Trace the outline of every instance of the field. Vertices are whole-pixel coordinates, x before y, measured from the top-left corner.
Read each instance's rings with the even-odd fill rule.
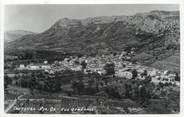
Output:
[[[130,109],[138,109],[140,112],[145,113],[145,111],[141,108],[133,101],[129,99],[114,100],[114,99],[103,98],[98,96],[91,96],[93,97],[87,96],[77,96],[75,97],[63,96],[59,94],[57,96],[56,94],[51,96],[45,93],[41,93],[34,95],[26,94],[20,98],[19,98],[17,102],[11,109],[8,113],[37,113],[37,114],[41,113],[48,114],[52,113],[56,114],[65,113],[63,114],[80,113],[86,113],[84,114],[91,113],[101,113],[103,114],[112,113],[110,114],[114,113],[118,114],[135,113]],[[137,112],[138,111],[134,112],[137,113]]]

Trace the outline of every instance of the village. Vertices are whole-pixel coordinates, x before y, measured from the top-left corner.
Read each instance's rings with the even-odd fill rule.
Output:
[[[113,64],[114,66],[114,72],[115,70],[114,76],[122,78],[132,79],[133,75],[132,72],[135,71],[137,72],[137,79],[144,80],[145,78],[144,74],[148,74],[146,76],[150,76],[151,78],[151,82],[155,83],[156,84],[161,83],[166,84],[166,83],[170,84],[174,84],[178,86],[179,86],[179,81],[176,81],[175,78],[177,74],[174,72],[167,70],[161,70],[151,67],[144,66],[137,62],[130,62],[131,58],[134,54],[134,49],[131,49],[133,50],[129,53],[125,51],[121,52],[123,53],[114,55],[115,54],[101,55],[103,56],[96,55],[95,57],[87,56],[78,57],[76,56],[71,56],[67,58],[63,58],[65,59],[63,61],[59,61],[57,60],[52,63],[48,63],[48,62],[49,61],[45,60],[41,63],[32,63],[25,65],[27,64],[20,64],[14,69],[16,70],[22,72],[20,71],[28,70],[32,71],[41,70],[46,72],[50,74],[54,74],[56,72],[61,72],[67,70],[77,71],[81,71],[85,74],[92,73],[98,73],[99,75],[103,75],[107,74],[105,68],[104,70],[104,66],[107,64]],[[17,74],[12,73],[8,73],[6,74],[10,77],[13,77]]]

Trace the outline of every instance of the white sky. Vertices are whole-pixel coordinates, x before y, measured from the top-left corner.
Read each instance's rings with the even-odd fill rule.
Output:
[[[57,21],[57,20],[65,17],[70,18],[77,19],[89,17],[102,16],[123,15],[132,15],[136,13],[143,12],[148,12],[152,10],[161,10],[172,11],[179,10],[179,5],[173,4],[138,4],[140,5],[132,4],[120,4],[108,5],[110,4],[102,5],[104,4],[98,5],[52,5],[54,4],[50,5],[46,4],[48,5],[6,5],[5,8],[5,15],[4,19],[5,23],[4,24],[5,30],[26,30],[36,32],[41,32],[47,29]]]

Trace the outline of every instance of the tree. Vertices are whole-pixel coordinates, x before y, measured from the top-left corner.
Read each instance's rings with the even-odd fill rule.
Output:
[[[104,67],[105,72],[106,70],[106,75],[114,75],[115,73],[115,68],[114,70],[115,66],[114,63],[107,63]]]
[[[79,90],[78,92],[77,83],[78,82],[74,81],[72,83],[72,88],[74,93],[77,94],[78,94]]]
[[[44,84],[42,84],[39,86],[42,87],[42,85],[44,85],[44,87],[45,85],[44,90],[50,92],[55,92],[60,91],[61,82],[60,79],[49,77],[45,80],[44,79]]]
[[[31,78],[29,88],[31,96],[32,94],[33,96],[34,87],[35,89],[36,82],[34,78]]]
[[[82,81],[83,80],[79,80],[79,82],[75,81],[72,82],[72,87],[74,91],[75,94],[82,94],[84,90],[84,85]]]
[[[9,78],[7,74],[5,74],[4,79],[4,88],[6,89],[9,84],[11,84],[12,80],[13,79]]]
[[[146,77],[143,81],[144,84],[146,84],[150,83],[152,79],[151,76],[146,76]]]
[[[149,75],[148,74],[147,70],[144,70],[143,75],[145,76]]]
[[[180,75],[179,77],[178,73],[175,73],[175,81],[180,81]]]
[[[88,82],[88,86],[89,88],[93,87],[93,86],[95,83],[94,79],[90,79]]]
[[[105,92],[107,93],[109,97],[115,98],[119,98],[120,100],[121,96],[118,90],[118,87],[115,86],[111,87],[109,86],[105,88]]]
[[[125,95],[127,98],[131,98],[131,93],[130,95],[131,90],[132,90],[130,85],[126,83],[125,86]]]
[[[144,87],[143,85],[140,89],[140,94],[141,104],[142,104],[146,101],[147,97],[147,93],[145,85]]]
[[[82,72],[85,68],[86,70],[87,65],[88,64],[84,61],[81,62],[82,70]]]
[[[144,72],[140,74],[142,78],[144,75],[146,78],[148,74],[147,70],[144,70]]]
[[[77,86],[79,93],[80,95],[84,90],[84,84],[81,79],[80,81],[79,79],[79,83],[78,81]]]
[[[132,79],[135,79],[138,75],[137,70],[135,68],[132,72]]]

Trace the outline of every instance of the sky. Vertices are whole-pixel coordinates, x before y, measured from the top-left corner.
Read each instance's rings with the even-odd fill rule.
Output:
[[[62,5],[54,4],[50,5],[46,4],[48,5],[6,5],[5,7],[4,20],[4,27],[5,31],[12,30],[25,30],[40,33],[38,32],[42,32],[50,27],[58,20],[65,17],[75,19],[81,19],[89,17],[104,16],[132,15],[138,13],[144,12],[148,12],[152,10],[159,10],[172,11],[179,10],[179,5],[173,4],[121,4],[117,4],[111,5],[113,4],[99,5],[84,5],[86,4],[80,5]]]

